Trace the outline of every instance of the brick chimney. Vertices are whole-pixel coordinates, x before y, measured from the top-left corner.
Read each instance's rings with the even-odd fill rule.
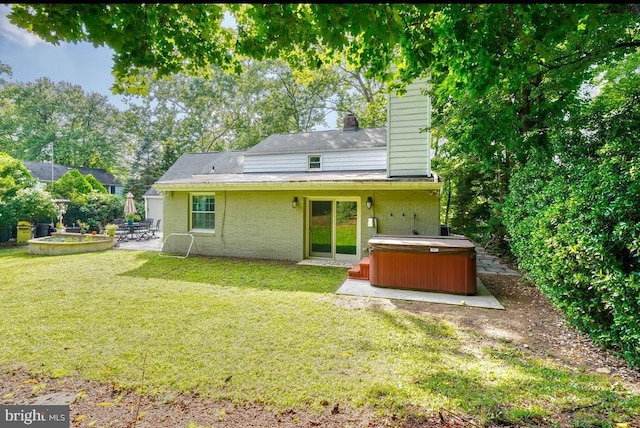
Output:
[[[352,113],[350,111],[344,119],[344,122],[343,131],[355,131],[359,129],[359,125],[356,116]]]

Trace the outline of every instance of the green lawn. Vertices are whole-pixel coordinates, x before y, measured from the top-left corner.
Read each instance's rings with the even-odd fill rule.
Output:
[[[584,405],[581,420],[586,424],[619,422],[639,416],[640,401],[605,376],[590,375],[557,366],[546,360],[528,358],[504,342],[472,350],[468,333],[446,322],[414,315],[400,310],[347,309],[335,304],[335,291],[347,275],[344,269],[298,266],[292,263],[193,257],[182,259],[162,257],[153,252],[113,251],[66,256],[33,256],[21,249],[0,249],[0,267],[3,278],[0,282],[0,370],[7,371],[23,366],[34,374],[53,376],[75,376],[158,394],[177,391],[240,403],[257,402],[279,408],[308,408],[320,410],[323,402],[338,402],[345,406],[372,406],[381,412],[402,414],[408,407],[429,413],[442,407],[464,411],[486,422],[532,423]],[[142,362],[146,354],[145,381],[141,386]]]

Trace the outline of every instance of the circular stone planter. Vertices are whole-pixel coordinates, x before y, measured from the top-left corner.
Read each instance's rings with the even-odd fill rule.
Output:
[[[64,255],[107,250],[112,248],[115,244],[115,237],[100,235],[91,235],[89,234],[83,235],[72,233],[55,232],[50,236],[28,240],[30,254],[49,255]]]

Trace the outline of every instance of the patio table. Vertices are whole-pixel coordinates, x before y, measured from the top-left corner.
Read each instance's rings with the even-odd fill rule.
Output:
[[[144,222],[134,222],[130,224],[126,223],[122,224],[121,228],[125,228],[126,232],[119,235],[118,241],[126,241],[134,239],[138,241],[144,239],[148,239],[149,225]]]

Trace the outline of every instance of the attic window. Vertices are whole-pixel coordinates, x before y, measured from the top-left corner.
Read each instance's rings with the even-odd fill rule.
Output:
[[[320,155],[308,155],[308,170],[322,170],[322,156]]]

